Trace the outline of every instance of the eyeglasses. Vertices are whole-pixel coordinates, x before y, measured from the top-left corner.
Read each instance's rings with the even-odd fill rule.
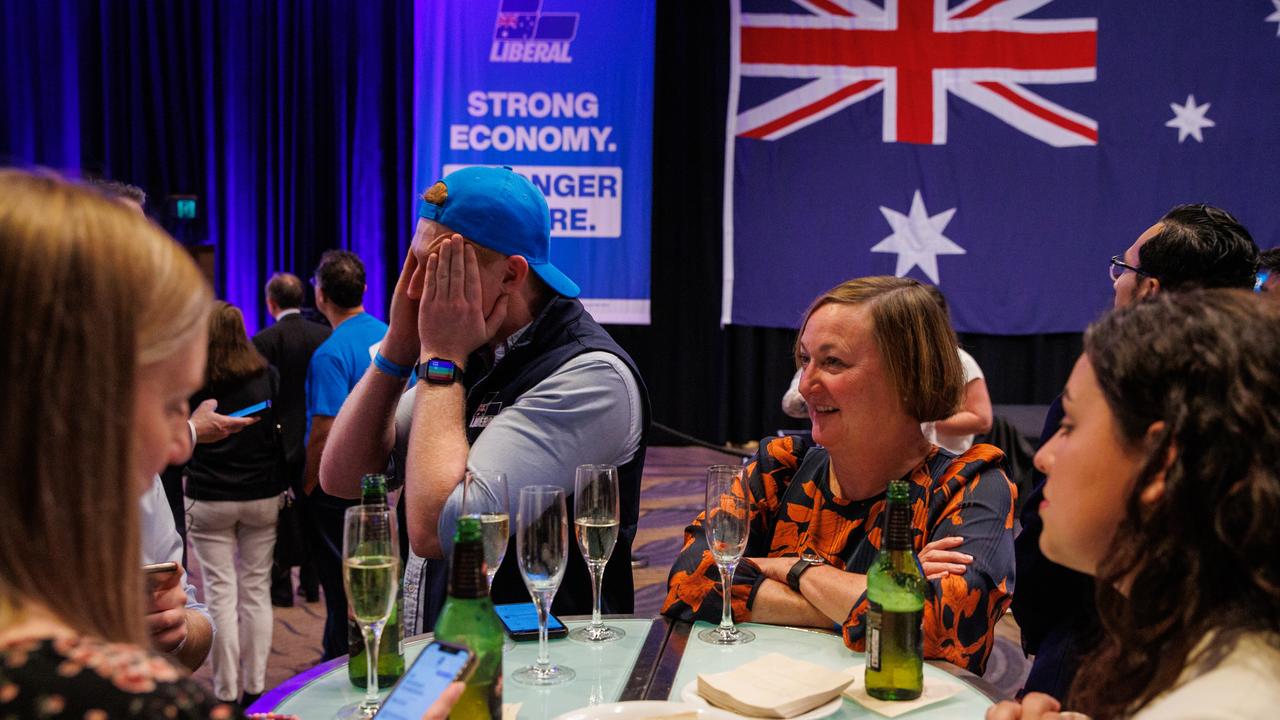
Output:
[[[1121,256],[1114,256],[1110,259],[1109,270],[1110,279],[1114,282],[1118,280],[1126,271],[1131,271],[1142,276],[1155,277],[1154,275],[1139,268],[1128,264],[1124,262]]]

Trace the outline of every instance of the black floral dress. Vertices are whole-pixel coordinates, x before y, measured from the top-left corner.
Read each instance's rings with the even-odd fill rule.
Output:
[[[56,639],[22,640],[0,645],[0,720],[15,718],[74,718],[78,720],[105,720],[109,718],[159,718],[168,720],[195,719],[233,720],[245,717],[234,706],[218,702],[183,671],[161,656],[132,645],[79,637]]]

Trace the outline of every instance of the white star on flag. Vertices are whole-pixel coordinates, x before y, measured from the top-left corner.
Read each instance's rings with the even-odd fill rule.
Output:
[[[920,267],[935,285],[940,283],[937,260],[937,255],[966,254],[965,250],[941,234],[957,210],[952,208],[931,217],[926,209],[918,189],[914,195],[909,213],[905,215],[883,206],[879,208],[894,232],[871,248],[871,252],[898,253],[895,276],[903,277],[914,267]]]
[[[1268,22],[1277,22],[1277,37],[1280,37],[1280,0],[1272,0],[1276,10],[1264,20]]]
[[[1169,104],[1175,114],[1174,118],[1166,122],[1164,126],[1179,129],[1178,142],[1182,143],[1189,135],[1199,142],[1203,143],[1202,129],[1216,126],[1215,122],[1205,116],[1211,104],[1197,105],[1194,96],[1189,94],[1185,106],[1180,106],[1174,102]]]

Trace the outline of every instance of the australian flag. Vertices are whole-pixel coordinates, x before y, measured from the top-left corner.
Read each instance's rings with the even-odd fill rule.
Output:
[[[726,162],[724,322],[794,328],[812,297],[843,280],[866,275],[905,275],[936,284],[947,294],[957,330],[1013,334],[1079,331],[1111,302],[1106,264],[1175,203],[1203,201],[1222,206],[1240,217],[1263,248],[1280,243],[1280,213],[1275,212],[1280,165],[1280,0],[1118,2],[1103,0],[733,0],[731,74]]]
[[[525,40],[533,38],[538,21],[541,0],[502,0],[499,9],[495,25],[494,40]]]

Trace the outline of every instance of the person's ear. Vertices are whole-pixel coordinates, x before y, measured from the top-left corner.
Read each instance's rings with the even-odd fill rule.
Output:
[[[530,272],[530,267],[527,259],[519,255],[511,255],[506,258],[501,286],[504,292],[512,292],[523,286]]]
[[[1177,445],[1171,442],[1166,451],[1160,468],[1140,492],[1140,498],[1143,503],[1149,505],[1155,504],[1163,497],[1166,487],[1166,476],[1177,457],[1178,451]],[[1166,424],[1162,421],[1157,421],[1150,426],[1144,438],[1145,447],[1152,447],[1157,444],[1161,435],[1165,432]]]
[[[1141,300],[1153,298],[1161,292],[1162,288],[1158,278],[1142,276],[1139,280],[1135,293],[1135,299]]]

